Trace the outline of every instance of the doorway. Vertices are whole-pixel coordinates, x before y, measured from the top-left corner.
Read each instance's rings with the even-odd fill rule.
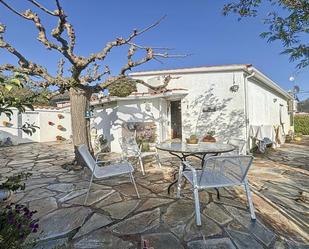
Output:
[[[182,124],[181,105],[181,101],[179,100],[177,101],[171,101],[171,138],[174,139],[176,138],[181,139],[182,137]]]

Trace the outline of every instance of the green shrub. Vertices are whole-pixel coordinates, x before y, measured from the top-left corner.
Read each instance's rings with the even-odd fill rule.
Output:
[[[300,133],[304,135],[309,135],[309,115],[298,115],[300,116],[295,116],[294,121],[295,133]]]

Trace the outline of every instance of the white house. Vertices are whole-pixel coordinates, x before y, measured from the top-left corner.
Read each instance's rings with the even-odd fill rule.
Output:
[[[108,97],[100,99],[95,99],[91,102],[95,112],[94,118],[91,119],[91,128],[92,138],[96,139],[103,133],[112,151],[120,152],[119,138],[140,130],[149,135],[154,133],[158,141],[163,141],[174,138],[184,139],[195,133],[200,139],[211,131],[215,131],[215,136],[218,141],[225,141],[232,137],[237,137],[247,141],[247,151],[251,146],[252,127],[265,127],[264,132],[261,137],[269,137],[273,142],[275,133],[273,127],[281,127],[281,133],[286,134],[293,129],[293,99],[291,95],[282,89],[270,79],[251,65],[228,65],[222,66],[201,67],[131,73],[131,77],[142,80],[154,86],[163,84],[164,77],[170,75],[172,79],[164,91],[154,92],[140,83],[137,87],[138,91],[127,97]],[[68,100],[64,98],[65,104],[60,107],[37,107],[35,111],[28,111],[19,115],[15,109],[11,120],[8,125],[8,119],[4,115],[0,116],[0,141],[4,141],[8,136],[15,143],[56,141],[60,137],[67,139],[71,138],[71,125],[70,108],[67,104]],[[24,133],[19,129],[25,122],[32,123],[40,127],[34,135],[30,136]],[[272,132],[267,134],[267,130]]]
[[[95,110],[95,117],[92,121],[92,131],[97,134],[103,134],[110,142],[111,151],[120,151],[119,138],[127,135],[127,132],[134,131],[138,126],[154,130],[159,141],[175,138],[184,139],[195,133],[201,139],[208,131],[214,131],[217,140],[224,141],[231,137],[238,137],[250,142],[250,127],[281,127],[282,134],[286,134],[293,129],[290,108],[292,97],[264,74],[251,65],[242,65],[232,65],[201,67],[139,72],[129,74],[134,78],[143,80],[149,84],[156,85],[161,85],[165,76],[169,75],[173,77],[168,85],[166,91],[154,92],[142,85],[138,85],[138,91],[130,96],[125,98],[111,97],[94,102]]]

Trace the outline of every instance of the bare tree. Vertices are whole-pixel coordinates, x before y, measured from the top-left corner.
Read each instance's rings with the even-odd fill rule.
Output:
[[[57,74],[53,75],[44,67],[27,59],[24,55],[5,40],[4,36],[6,28],[4,24],[0,24],[0,47],[17,57],[18,65],[6,64],[0,65],[0,72],[8,71],[27,75],[27,80],[33,85],[45,88],[49,86],[57,86],[58,90],[56,94],[69,91],[70,95],[72,126],[73,142],[75,147],[81,144],[87,144],[90,148],[89,129],[89,120],[84,118],[85,113],[89,105],[92,94],[100,91],[113,84],[130,80],[126,73],[136,67],[146,63],[152,60],[159,60],[160,58],[181,57],[186,55],[172,55],[167,53],[168,48],[158,48],[138,45],[135,38],[143,34],[153,28],[159,25],[163,17],[151,25],[141,30],[133,30],[131,34],[126,38],[120,37],[106,44],[99,52],[90,54],[88,57],[77,55],[75,51],[76,33],[65,12],[61,5],[59,0],[55,0],[56,10],[50,10],[36,0],[27,0],[33,7],[41,10],[47,15],[57,18],[58,22],[56,26],[51,32],[51,37],[49,38],[45,28],[38,14],[32,10],[20,11],[3,0],[0,0],[1,4],[19,17],[25,20],[33,23],[38,32],[38,41],[44,45],[47,49],[57,51],[62,57],[59,61]],[[99,63],[105,60],[114,47],[126,46],[128,48],[126,64],[121,69],[117,76],[111,77],[109,67],[105,66],[104,70],[100,70]],[[163,85],[158,87],[153,87],[140,80],[136,80],[136,83],[144,84],[156,91],[165,87],[172,77],[166,77]],[[144,51],[144,56],[138,59],[133,59],[137,51]],[[65,63],[69,63],[69,76],[64,73]],[[81,163],[77,151],[75,150],[77,162]]]

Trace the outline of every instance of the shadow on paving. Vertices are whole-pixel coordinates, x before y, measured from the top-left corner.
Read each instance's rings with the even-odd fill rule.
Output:
[[[279,211],[288,218],[303,231],[308,233],[309,215],[308,217],[309,207],[309,183],[308,179],[309,175],[309,137],[305,136],[301,144],[286,144],[275,150],[269,150],[266,155],[256,155],[256,160],[249,174],[250,182],[262,197],[264,197],[278,208]]]
[[[263,214],[257,216],[257,221],[251,222],[249,210],[237,194],[229,189],[220,189],[221,197],[219,201],[214,190],[200,192],[202,227],[195,226],[194,203],[192,197],[192,191],[188,184],[183,185],[182,199],[176,199],[174,191],[168,196],[167,190],[179,165],[179,160],[162,155],[162,166],[161,170],[150,158],[146,158],[146,176],[140,174],[140,168],[136,166],[135,177],[141,198],[137,198],[134,188],[127,176],[115,177],[93,182],[87,205],[83,205],[89,181],[89,172],[81,170],[77,171],[64,169],[62,166],[71,162],[74,156],[71,144],[42,144],[30,144],[0,149],[1,165],[0,172],[3,178],[22,171],[32,172],[33,176],[26,181],[26,190],[14,194],[11,202],[22,203],[37,211],[36,216],[39,220],[40,229],[39,233],[27,237],[27,243],[36,238],[38,245],[27,248],[42,249],[66,248],[79,249],[129,249],[142,248],[144,244],[155,249],[185,249],[224,248],[235,249],[250,248],[255,249],[278,248],[289,249],[306,247],[292,241],[288,233],[283,238],[267,222],[263,222]],[[256,179],[266,186],[267,181],[262,177]],[[292,195],[291,190],[286,189],[288,199]],[[260,169],[258,164],[254,169]],[[275,173],[281,172],[280,168]],[[276,188],[267,186],[272,189]]]

